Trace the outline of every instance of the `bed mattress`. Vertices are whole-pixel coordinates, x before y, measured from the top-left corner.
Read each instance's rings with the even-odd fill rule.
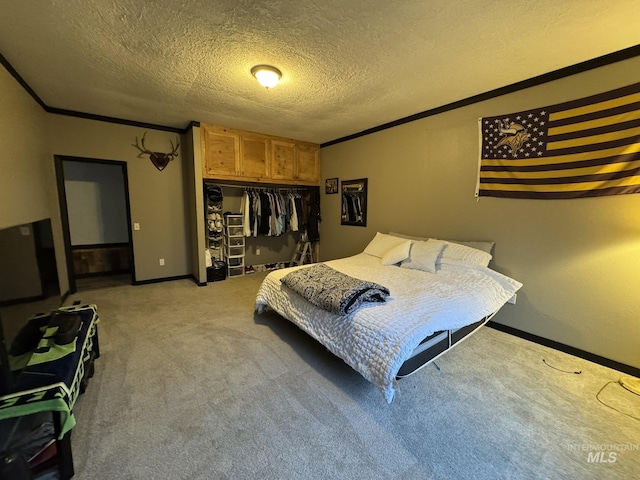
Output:
[[[379,258],[363,253],[351,257],[325,262],[329,266],[347,275],[383,285],[389,289],[391,297],[384,303],[366,304],[357,311],[345,316],[336,315],[315,306],[282,284],[279,280],[293,269],[305,268],[309,265],[273,271],[262,282],[256,297],[256,309],[259,313],[269,307],[301,328],[379,388],[387,402],[391,403],[397,389],[396,377],[401,366],[424,339],[440,331],[458,329],[477,322],[499,310],[522,285],[518,282],[486,267],[463,265],[445,265],[436,273],[382,265]]]

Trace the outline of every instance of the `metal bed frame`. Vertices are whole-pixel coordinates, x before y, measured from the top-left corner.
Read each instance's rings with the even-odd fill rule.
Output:
[[[433,362],[442,355],[477,331],[491,319],[497,312],[494,313],[477,322],[455,330],[446,330],[437,332],[423,340],[413,351],[411,357],[404,362],[397,373],[396,378],[400,379],[411,375]]]

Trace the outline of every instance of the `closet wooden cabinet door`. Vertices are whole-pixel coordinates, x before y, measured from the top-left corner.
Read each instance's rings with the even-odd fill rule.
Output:
[[[291,181],[296,179],[297,170],[296,167],[296,144],[288,141],[271,139],[270,144],[271,142],[271,162],[270,177],[272,180]]]
[[[293,181],[294,183],[309,184],[317,184],[319,181],[319,146],[315,144],[311,144],[300,142],[280,140],[271,139],[271,179],[281,181]]]
[[[319,146],[314,144],[298,143],[296,147],[297,172],[296,179],[302,182],[316,184],[319,182],[320,173],[319,162]]]
[[[269,151],[269,142],[268,137],[256,134],[244,133],[240,133],[240,176],[259,181],[263,180],[269,176],[269,165],[268,161]]]
[[[232,177],[237,176],[240,172],[240,137],[238,133],[225,128],[212,126],[204,126],[201,130],[202,163],[203,171],[203,177],[207,178],[226,177]]]

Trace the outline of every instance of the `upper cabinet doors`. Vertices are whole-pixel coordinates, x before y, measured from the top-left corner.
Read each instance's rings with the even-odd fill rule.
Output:
[[[296,153],[295,144],[296,143],[271,139],[271,172],[270,177],[274,180],[295,180],[297,175],[296,160]]]
[[[203,170],[203,178],[270,183],[310,185],[318,185],[320,172],[319,163],[319,145],[249,132],[208,125],[201,125],[201,139]]]
[[[225,128],[217,127],[201,129],[201,141],[203,164],[203,177],[207,178],[214,175],[235,176],[239,174],[240,170],[240,160],[239,153],[240,147],[238,134]]]
[[[269,166],[268,162],[269,150],[269,142],[268,137],[260,135],[247,133],[241,133],[239,138],[240,148],[240,172],[241,176],[262,179],[268,178],[269,174]]]
[[[285,181],[294,179],[297,183],[317,185],[319,181],[319,145],[300,142],[277,140],[271,139],[271,179]]]
[[[314,184],[318,184],[320,175],[319,146],[314,144],[304,143],[298,143],[296,146],[296,151],[297,179],[302,182],[309,182]]]

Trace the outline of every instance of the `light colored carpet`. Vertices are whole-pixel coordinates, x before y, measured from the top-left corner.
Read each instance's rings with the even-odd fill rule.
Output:
[[[123,274],[115,274],[92,276],[82,278],[76,278],[76,290],[80,293],[90,290],[115,287],[115,286],[128,285],[132,285],[132,277],[130,273]]]
[[[101,356],[96,362],[96,374],[76,406],[77,425],[72,434],[76,479],[506,479],[631,479],[640,471],[640,422],[601,404],[595,396],[605,384],[600,399],[628,414],[640,417],[640,398],[613,383],[621,377],[620,373],[486,327],[439,360],[440,372],[432,365],[400,382],[400,390],[391,406],[385,402],[380,391],[288,321],[273,313],[254,315],[254,297],[264,273],[198,286],[188,280],[137,286],[123,286],[80,293],[68,298],[99,306]],[[578,375],[553,369],[542,361],[559,369],[583,372]],[[618,449],[611,458],[609,448]]]

